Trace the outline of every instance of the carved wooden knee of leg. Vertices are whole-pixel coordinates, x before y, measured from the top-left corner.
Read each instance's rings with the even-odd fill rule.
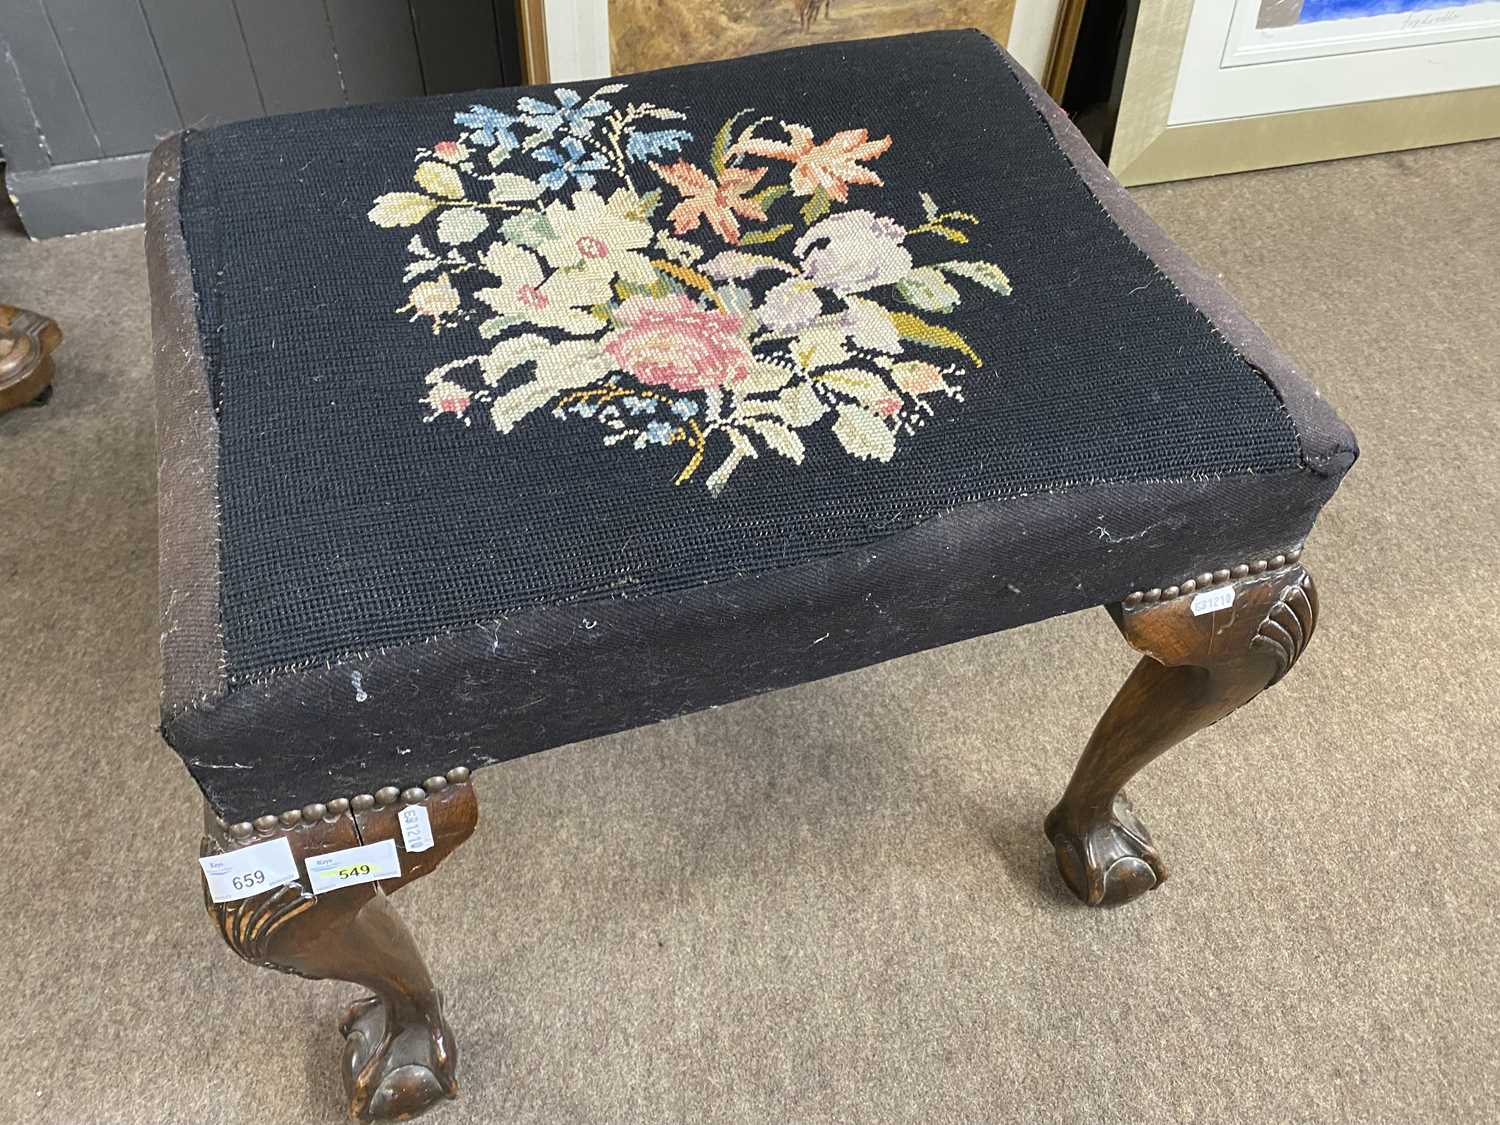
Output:
[[[1311,638],[1317,617],[1317,594],[1298,551],[1202,575],[1177,586],[1137,593],[1109,610],[1129,643],[1145,654],[1099,721],[1061,801],[1048,816],[1045,827],[1066,883],[1087,905],[1115,905],[1137,897],[1163,882],[1167,872],[1150,836],[1123,793],[1123,786],[1140,768],[1179,741],[1219,720],[1286,675]]]
[[[399,850],[401,877],[314,894],[306,873],[306,861],[325,853],[402,837],[398,818],[405,805],[395,799],[381,807],[369,796],[306,807],[299,817],[263,818],[253,835],[238,837],[209,814],[201,854],[214,855],[285,837],[302,879],[232,902],[215,903],[205,894],[208,910],[226,943],[243,958],[257,965],[314,979],[340,979],[359,983],[375,994],[348,1007],[338,1026],[345,1039],[343,1074],[349,1116],[361,1120],[405,1120],[456,1094],[457,1046],[442,1013],[441,999],[416,945],[389,901],[388,895],[428,873],[470,835],[477,820],[477,801],[469,783],[432,785],[433,791],[418,803],[427,808],[434,846],[418,853]]]

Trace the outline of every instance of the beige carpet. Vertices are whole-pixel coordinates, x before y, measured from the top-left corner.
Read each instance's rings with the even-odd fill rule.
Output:
[[[1165,889],[1119,912],[1085,912],[1064,895],[1038,825],[1132,657],[1102,612],[1055,621],[483,772],[480,833],[440,873],[402,895],[404,910],[447,994],[462,1050],[462,1100],[438,1112],[441,1122],[1490,1122],[1500,1110],[1500,922],[1491,857],[1500,838],[1500,321],[1500,144],[1480,144],[1147,189],[1145,206],[1227,284],[1317,381],[1359,434],[1365,453],[1309,545],[1325,608],[1318,642],[1283,686],[1150,768],[1132,790],[1174,869]],[[0,972],[10,989],[0,1030],[0,1121],[59,1125],[337,1120],[335,1006],[355,990],[252,971],[218,943],[199,905],[196,790],[153,730],[156,703],[154,455],[141,232],[126,231],[37,245],[0,237],[0,296],[56,315],[68,334],[54,403],[0,419],[0,742],[8,798],[0,841]]]

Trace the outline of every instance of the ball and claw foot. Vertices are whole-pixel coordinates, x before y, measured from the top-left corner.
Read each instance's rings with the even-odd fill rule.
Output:
[[[343,1059],[344,1084],[350,1118],[362,1121],[410,1120],[443,1100],[457,1097],[457,1047],[452,1034],[441,1012],[440,999],[435,995],[425,1021],[388,1025],[386,1006],[373,995],[352,1003],[338,1026],[346,1041]]]
[[[1115,796],[1110,818],[1090,825],[1074,824],[1061,804],[1051,812],[1045,823],[1045,832],[1056,850],[1058,865],[1064,881],[1073,893],[1089,906],[1117,906],[1144,895],[1166,879],[1166,867],[1124,793]]]

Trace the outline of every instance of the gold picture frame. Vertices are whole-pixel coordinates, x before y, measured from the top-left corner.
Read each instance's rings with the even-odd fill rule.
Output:
[[[578,81],[606,78],[614,73],[609,31],[608,0],[516,0],[525,81],[529,84]],[[1051,80],[1065,82],[1084,0],[1013,0],[1011,7],[1011,49],[1017,60],[1051,89]]]
[[[1199,123],[1170,125],[1169,117],[1194,4],[1143,1],[1139,7],[1108,165],[1119,180],[1129,186],[1481,139],[1500,135],[1500,86],[1407,96]]]

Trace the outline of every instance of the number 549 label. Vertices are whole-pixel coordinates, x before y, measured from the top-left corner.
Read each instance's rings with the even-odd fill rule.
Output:
[[[287,840],[282,837],[222,854],[199,858],[213,903],[221,903],[243,899],[299,880],[299,873]]]
[[[311,888],[315,894],[383,879],[398,878],[401,874],[399,858],[394,840],[388,839],[376,843],[342,850],[307,858],[305,864]]]

